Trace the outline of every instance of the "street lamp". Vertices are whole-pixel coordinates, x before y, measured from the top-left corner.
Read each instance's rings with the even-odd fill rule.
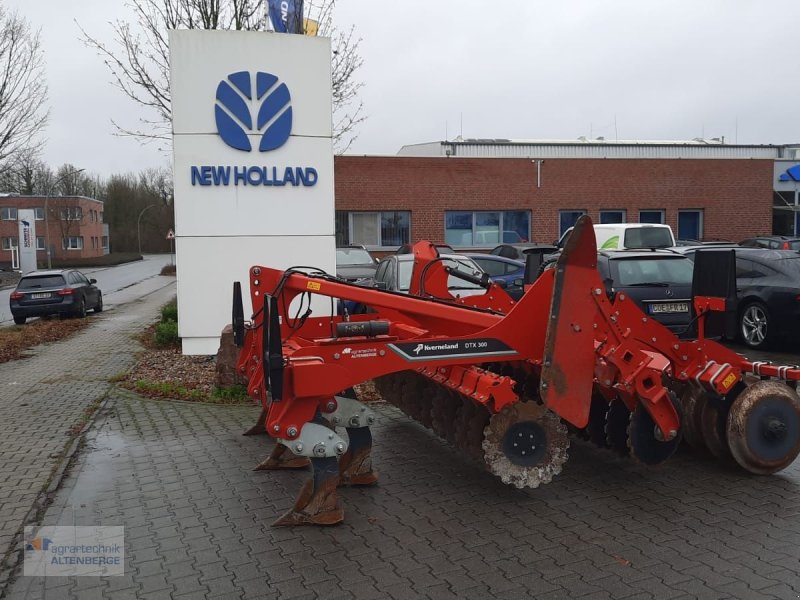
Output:
[[[66,178],[70,176],[74,176],[86,170],[82,168],[63,173],[51,186],[48,186],[48,191],[45,197],[45,205],[44,209],[45,213],[45,226],[46,250],[48,269],[52,269],[51,256],[51,251],[49,231],[49,215],[48,204],[51,189],[60,183]]]
[[[143,215],[149,208],[156,206],[156,204],[150,204],[143,209],[139,214],[137,221],[137,231],[138,247],[140,256],[142,252],[141,247],[140,223]]]

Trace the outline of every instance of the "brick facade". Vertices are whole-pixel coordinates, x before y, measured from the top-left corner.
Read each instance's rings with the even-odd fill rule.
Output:
[[[0,209],[39,209],[41,218],[35,221],[36,236],[39,240],[37,259],[40,268],[47,266],[47,254],[46,249],[48,237],[52,253],[51,260],[62,260],[72,258],[85,258],[102,256],[105,252],[103,246],[103,225],[102,218],[104,206],[102,201],[83,197],[49,196],[2,196],[0,200]],[[18,219],[0,219],[0,264],[8,266],[11,262],[11,252],[7,247],[11,239],[14,245],[18,245]],[[82,245],[82,248],[65,248],[64,238],[70,238],[71,246]]]
[[[638,222],[639,210],[664,209],[666,222],[677,233],[678,211],[682,209],[703,209],[704,239],[726,239],[736,241],[757,234],[770,233],[772,228],[773,161],[766,159],[737,160],[733,159],[546,159],[541,165],[541,187],[537,187],[537,163],[528,159],[492,158],[441,158],[341,156],[335,158],[336,209],[344,211],[411,210],[411,242],[423,239],[439,242],[444,240],[444,210],[499,210],[530,209],[532,213],[532,236],[534,241],[548,243],[559,237],[559,209],[585,210],[597,223],[600,209],[626,209],[628,222]]]

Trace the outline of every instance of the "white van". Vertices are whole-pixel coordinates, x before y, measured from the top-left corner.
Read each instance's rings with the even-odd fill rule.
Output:
[[[595,233],[598,250],[636,249],[653,248],[663,248],[676,246],[673,233],[669,225],[661,224],[620,223],[618,224],[597,224],[593,225]],[[557,243],[558,248],[562,248],[573,228],[571,226]]]

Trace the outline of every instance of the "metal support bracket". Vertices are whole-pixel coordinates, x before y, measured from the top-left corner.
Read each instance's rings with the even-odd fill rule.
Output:
[[[349,443],[329,428],[315,423],[308,422],[304,424],[298,437],[292,440],[278,439],[278,442],[288,447],[291,452],[298,456],[313,458],[325,458],[342,456],[347,450]]]
[[[323,412],[323,416],[334,426],[350,428],[357,428],[366,427],[373,424],[375,420],[375,413],[363,403],[354,399],[338,395],[335,396],[336,404],[336,408],[331,412]]]

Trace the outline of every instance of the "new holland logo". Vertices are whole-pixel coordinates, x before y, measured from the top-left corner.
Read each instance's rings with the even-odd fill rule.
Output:
[[[791,181],[800,182],[800,165],[796,165],[791,167],[784,173],[779,176],[779,181],[783,182],[787,182]]]
[[[253,88],[253,75],[245,70],[231,74],[218,84],[216,93],[215,116],[217,129],[221,138],[228,146],[247,152],[253,151],[249,135],[261,135],[258,148],[261,153],[274,150],[285,144],[290,135],[292,127],[292,112],[290,92],[285,83],[281,83],[275,75],[264,72],[255,72],[255,87]]]

